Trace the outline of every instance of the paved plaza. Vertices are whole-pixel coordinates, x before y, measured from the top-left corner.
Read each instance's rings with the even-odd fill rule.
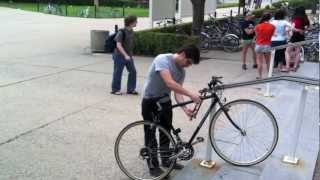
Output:
[[[89,54],[90,36],[90,30],[112,29],[115,24],[123,25],[123,19],[95,19],[69,18],[15,10],[0,7],[1,30],[0,37],[0,180],[125,180],[129,180],[120,170],[115,161],[113,150],[115,138],[121,129],[127,124],[141,119],[140,110],[141,96],[117,96],[110,95],[113,62],[110,54]],[[247,168],[236,168],[225,163],[213,153],[212,157],[217,163],[217,167],[212,170],[200,168],[198,164],[199,159],[203,159],[205,154],[206,142],[200,144],[195,147],[196,154],[193,160],[185,163],[186,168],[179,172],[173,172],[169,179],[180,180],[185,179],[236,180],[312,180],[319,149],[319,91],[311,89],[308,91],[297,151],[302,163],[297,166],[288,165],[281,162],[281,157],[291,151],[291,145],[296,114],[303,86],[301,84],[285,82],[277,82],[271,84],[271,91],[275,97],[267,98],[260,95],[265,90],[265,84],[227,90],[223,93],[229,101],[240,98],[249,98],[261,102],[271,109],[279,123],[280,133],[279,143],[274,153],[264,162],[256,166]],[[219,51],[213,51],[203,55],[204,59],[198,66],[193,66],[187,70],[187,76],[185,82],[186,87],[195,91],[204,88],[212,75],[222,76],[225,83],[238,82],[255,79],[255,70],[250,67],[246,72],[241,69],[240,54],[236,53],[229,54]],[[199,119],[189,122],[183,112],[177,108],[174,114],[174,124],[182,129],[182,138],[188,138],[197,125]],[[135,61],[138,74],[138,91],[141,92],[147,70],[152,61],[152,57],[144,57],[136,56]],[[319,79],[319,64],[313,63],[304,63],[298,72],[290,75],[300,75]],[[139,18],[137,30],[148,28],[149,24],[148,18]],[[122,91],[126,90],[126,71],[124,71]],[[200,136],[207,138],[207,128],[200,131]]]

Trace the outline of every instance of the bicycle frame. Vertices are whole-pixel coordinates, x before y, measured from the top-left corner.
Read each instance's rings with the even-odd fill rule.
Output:
[[[203,100],[214,98],[213,102],[210,105],[208,109],[194,132],[190,138],[188,142],[188,143],[190,146],[193,142],[196,136],[202,127],[204,123],[207,119],[210,113],[217,104],[219,104],[220,107],[223,107],[223,105],[216,93],[210,94],[212,95],[201,97],[202,101],[205,101]],[[241,132],[241,134],[245,134],[245,133],[231,118],[227,112],[227,110],[226,109],[222,109],[222,110],[230,122],[235,128]],[[193,103],[193,101],[189,101],[185,102],[173,105],[172,108],[174,108],[182,106]],[[177,135],[179,134],[175,134],[178,138],[179,139],[181,138]],[[175,130],[173,126],[172,125],[173,130]]]

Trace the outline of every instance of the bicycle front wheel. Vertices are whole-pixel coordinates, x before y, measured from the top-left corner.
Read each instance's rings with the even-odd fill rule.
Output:
[[[275,118],[271,112],[263,105],[255,101],[242,99],[240,100],[236,100],[228,103],[218,110],[210,122],[209,135],[212,146],[218,155],[227,162],[237,166],[249,166],[254,165],[263,161],[272,153],[276,146],[278,139],[278,126]],[[234,126],[227,116],[242,130],[242,132]]]
[[[126,126],[119,134],[116,140],[114,152],[117,163],[122,171],[130,178],[136,180],[158,180],[163,178],[167,176],[171,171],[175,162],[176,158],[175,143],[171,135],[163,128],[157,124],[145,121],[137,121]],[[144,141],[146,137],[148,140]],[[164,165],[164,161],[167,163]]]

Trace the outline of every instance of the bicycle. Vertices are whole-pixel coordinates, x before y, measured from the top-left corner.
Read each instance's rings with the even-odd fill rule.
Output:
[[[205,26],[200,34],[200,48],[201,52],[206,52],[215,47],[222,48],[226,52],[235,52],[239,50],[240,48],[240,39],[235,35],[226,33],[226,31],[222,32],[218,31],[217,29],[213,28],[210,26]]]
[[[214,114],[210,120],[209,133],[209,139],[211,144],[217,155],[230,164],[237,166],[249,166],[257,164],[263,161],[270,156],[277,144],[279,132],[277,122],[274,116],[269,109],[260,103],[252,100],[244,99],[235,100],[225,104],[221,101],[223,88],[220,78],[213,76],[211,81],[208,83],[208,87],[199,91],[202,99],[201,103],[195,105],[193,118],[196,116],[204,100],[213,99],[213,100],[196,129],[188,141],[182,141],[179,135],[182,129],[171,127],[172,134],[158,124],[158,117],[162,110],[161,105],[157,103],[159,114],[154,116],[153,122],[145,121],[139,121],[131,123],[121,130],[116,140],[114,150],[116,160],[119,167],[129,178],[136,180],[158,180],[167,177],[172,170],[175,163],[180,160],[184,161],[189,160],[193,157],[194,153],[193,146],[198,143],[203,142],[205,138],[199,137],[195,138],[209,116],[214,109],[216,105],[221,106]],[[161,164],[162,173],[157,176],[151,176],[149,173],[149,167],[155,159],[160,163],[162,159],[170,160],[170,165]],[[152,146],[153,147],[144,145],[144,137],[151,135],[144,133],[147,127],[148,132],[154,131],[156,140]],[[171,109],[182,106],[192,103],[192,101],[172,105]],[[165,143],[170,143],[168,148],[158,148],[158,142]]]

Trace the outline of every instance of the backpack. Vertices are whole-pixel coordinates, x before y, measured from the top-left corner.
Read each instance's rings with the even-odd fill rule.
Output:
[[[116,32],[114,33],[108,37],[105,41],[105,52],[108,53],[113,53],[116,48],[116,43],[115,38],[118,33],[119,32]],[[125,40],[125,33],[124,29],[120,29],[119,31],[121,31],[123,35],[122,42]]]

